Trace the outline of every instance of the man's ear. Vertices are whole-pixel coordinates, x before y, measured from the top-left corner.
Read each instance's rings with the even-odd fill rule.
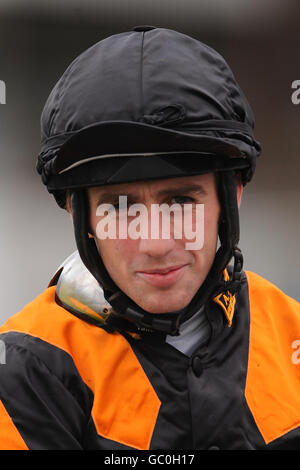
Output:
[[[69,214],[71,218],[72,219],[73,219],[72,210],[71,199],[71,195],[69,191],[67,191],[66,194],[66,209]],[[88,237],[90,238],[94,238],[94,236],[90,233],[88,233]]]
[[[237,199],[238,207],[240,207],[242,196],[243,190],[243,186],[242,181],[241,174],[242,173],[238,172],[236,174],[236,183]]]

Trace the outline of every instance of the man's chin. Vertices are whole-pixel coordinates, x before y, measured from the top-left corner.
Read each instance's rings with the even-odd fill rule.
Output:
[[[152,303],[147,303],[143,302],[140,306],[142,309],[152,314],[164,314],[173,313],[181,310],[185,308],[190,302],[188,299],[186,302],[182,302],[182,298],[181,301],[176,302],[166,303],[165,301]]]

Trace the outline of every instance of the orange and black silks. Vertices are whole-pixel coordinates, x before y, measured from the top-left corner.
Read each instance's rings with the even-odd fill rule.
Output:
[[[11,317],[0,329],[0,339],[5,345],[5,363],[0,364],[0,449],[68,449],[89,449],[110,450],[133,449],[145,450],[164,449],[296,449],[300,448],[300,364],[295,358],[295,341],[300,340],[300,304],[254,273],[245,272],[240,292],[236,298],[233,318],[228,318],[226,306],[230,299],[216,299],[207,306],[206,313],[212,329],[211,340],[188,357],[154,334],[134,336],[117,332],[110,333],[100,326],[84,321],[57,304],[55,300],[55,286],[50,287],[19,313]]]

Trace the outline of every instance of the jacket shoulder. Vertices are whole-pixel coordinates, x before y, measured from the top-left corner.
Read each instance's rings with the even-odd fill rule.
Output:
[[[266,443],[269,443],[290,431],[300,426],[300,361],[294,359],[300,355],[300,304],[294,299],[288,296],[276,286],[255,273],[247,271],[246,275],[248,283],[250,322],[248,368],[245,395],[249,406],[259,429]],[[298,356],[295,347],[299,349]]]
[[[245,271],[246,277],[248,282],[249,290],[249,295],[250,295],[252,304],[259,304],[261,308],[268,308],[272,307],[272,311],[276,310],[276,306],[277,304],[280,308],[283,304],[290,312],[300,312],[300,303],[291,297],[287,295],[280,289],[276,285],[265,279],[259,275],[250,271]]]
[[[48,287],[42,294],[26,305],[22,310],[11,317],[0,328],[0,338],[5,337],[5,342],[9,342],[13,346],[14,341],[18,336],[18,344],[26,349],[29,348],[33,354],[38,344],[44,343],[44,350],[47,346],[52,346],[70,356],[74,362],[78,370],[83,373],[87,371],[86,358],[90,357],[90,363],[93,364],[92,358],[96,352],[100,348],[103,358],[112,347],[116,353],[121,350],[128,347],[128,343],[123,336],[118,333],[109,333],[102,328],[91,323],[85,321],[70,312],[56,302],[56,286]],[[98,369],[98,364],[94,364]]]
[[[57,303],[55,297],[56,286],[46,288],[47,289],[32,301],[25,306],[22,310],[9,318],[0,328],[0,334],[12,331],[22,333],[43,339],[45,341],[62,348],[63,349],[67,348],[66,339],[67,337],[69,344],[72,339],[76,339],[76,334],[87,332],[91,330],[91,326],[79,319]]]
[[[5,371],[15,375],[14,362],[9,360],[9,353],[17,350],[21,362],[20,373],[17,379],[22,381],[23,371],[31,367],[25,359],[42,361],[53,374],[55,367],[59,369],[61,379],[71,393],[74,388],[74,377],[91,391],[94,398],[91,413],[97,433],[103,437],[139,449],[148,449],[160,406],[160,401],[128,341],[118,332],[110,333],[98,326],[80,319],[55,302],[56,286],[52,286],[30,303],[20,312],[10,318],[0,329],[0,338],[7,346],[7,367],[11,363],[11,368],[5,367]],[[103,396],[109,397],[104,406]],[[35,396],[36,391],[29,396]],[[139,394],[135,394],[138,388]]]

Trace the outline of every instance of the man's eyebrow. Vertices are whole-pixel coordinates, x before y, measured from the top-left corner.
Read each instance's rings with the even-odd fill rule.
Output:
[[[192,194],[190,193],[201,195],[207,195],[207,192],[202,185],[196,184],[186,184],[184,185],[177,185],[173,187],[164,188],[156,193],[157,196],[164,196],[174,194],[174,193],[179,194]],[[139,193],[135,192],[134,190],[130,191],[126,190],[120,190],[118,191],[114,191],[104,192],[100,194],[97,199],[98,203],[107,203],[118,199],[119,196],[126,196],[129,198],[139,200]]]
[[[186,184],[184,185],[180,185],[172,187],[165,188],[158,192],[159,195],[163,195],[174,194],[174,193],[178,194],[195,193],[201,195],[205,195],[208,193],[207,192],[202,185],[196,184]]]

